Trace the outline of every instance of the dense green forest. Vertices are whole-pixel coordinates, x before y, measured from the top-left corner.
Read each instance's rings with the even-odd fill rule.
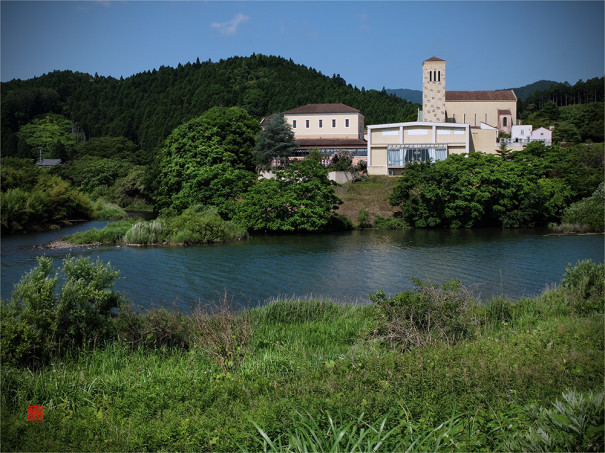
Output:
[[[165,139],[173,129],[215,106],[240,106],[258,120],[265,115],[280,112],[309,103],[343,103],[363,111],[367,124],[411,120],[416,118],[417,106],[384,91],[368,90],[351,86],[340,75],[326,76],[316,70],[280,57],[253,54],[249,57],[235,57],[217,62],[210,61],[181,64],[176,68],[162,66],[158,70],[148,71],[123,79],[63,71],[57,71],[25,81],[15,80],[1,84],[2,104],[2,152],[4,156],[37,157],[40,151],[19,145],[19,129],[46,113],[60,114],[72,122],[76,133],[81,138],[108,136],[127,138],[144,150],[151,151]]]

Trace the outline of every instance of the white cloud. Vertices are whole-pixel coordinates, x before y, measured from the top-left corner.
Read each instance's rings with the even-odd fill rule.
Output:
[[[231,21],[219,23],[214,21],[211,25],[212,28],[216,28],[221,34],[228,36],[232,36],[236,34],[238,26],[242,23],[247,21],[251,18],[241,13],[238,13]]]
[[[366,13],[361,13],[363,14],[358,14],[357,16],[359,20],[357,28],[357,30],[363,32],[367,32],[371,31],[371,27],[368,24],[368,17]]]

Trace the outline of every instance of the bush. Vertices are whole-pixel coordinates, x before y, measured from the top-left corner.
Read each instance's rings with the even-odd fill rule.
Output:
[[[568,391],[562,394],[562,400],[557,400],[551,409],[530,407],[529,411],[535,420],[528,433],[516,439],[511,439],[504,448],[508,451],[602,451],[605,445],[603,426],[605,421],[604,412],[604,392],[582,394],[575,391]]]
[[[375,337],[385,342],[391,346],[405,351],[415,347],[422,347],[438,342],[443,342],[451,344],[472,336],[472,324],[469,315],[469,309],[473,299],[471,292],[458,281],[453,280],[440,286],[413,278],[413,282],[417,287],[415,291],[405,291],[388,299],[383,291],[370,296],[370,300],[378,306],[378,327],[374,333]]]
[[[597,232],[605,232],[605,187],[602,182],[592,195],[577,202],[569,206],[564,213],[561,221],[566,224],[578,224],[584,226],[583,230]]]
[[[367,161],[365,160],[359,160],[356,165],[355,164],[354,170],[360,173],[366,172],[367,170]]]
[[[198,305],[195,309],[192,318],[194,333],[193,342],[194,346],[204,351],[212,362],[219,367],[226,373],[230,371],[240,363],[248,352],[249,341],[252,334],[252,327],[248,311],[238,314],[228,301],[226,296],[217,304],[202,307]]]
[[[389,217],[385,217],[377,215],[374,219],[374,227],[378,229],[404,230],[410,228],[408,224],[403,219],[399,218]]]
[[[352,162],[353,160],[353,153],[350,151],[344,151],[342,150],[335,153],[332,157],[330,161],[330,168],[336,171],[353,171],[353,166]]]
[[[122,219],[128,216],[126,212],[122,208],[115,204],[107,202],[100,199],[93,204],[93,217],[96,219]]]
[[[589,260],[580,261],[574,266],[568,264],[560,287],[569,294],[569,301],[575,311],[582,313],[587,313],[593,311],[603,312],[603,303],[605,295],[605,263],[596,264]]]
[[[371,221],[370,214],[366,209],[362,207],[359,210],[357,218],[358,227],[361,228],[366,228],[371,227]]]
[[[232,222],[223,220],[219,214],[217,209],[213,207],[205,207],[200,205],[196,205],[186,210],[177,217],[163,219],[166,227],[167,233],[165,237],[167,241],[173,243],[192,244],[215,243],[224,242],[245,237],[247,234],[244,228],[240,227]]]
[[[191,336],[191,318],[183,314],[176,309],[169,311],[164,308],[150,309],[141,314],[135,312],[132,306],[128,305],[121,310],[115,321],[117,337],[119,341],[127,345],[134,350],[140,348],[153,349],[170,348],[189,349]]]
[[[55,271],[51,257],[38,257],[38,265],[23,277],[15,287],[10,300],[7,304],[2,303],[1,329],[2,349],[1,353],[3,364],[36,364],[44,362],[51,357],[82,346],[93,346],[110,337],[112,330],[112,319],[115,315],[114,310],[123,304],[124,297],[111,289],[119,273],[108,264],[104,264],[99,260],[93,262],[88,258],[77,258],[69,257],[63,260],[62,267]]]

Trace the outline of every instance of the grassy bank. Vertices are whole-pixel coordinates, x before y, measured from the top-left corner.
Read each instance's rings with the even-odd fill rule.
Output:
[[[4,364],[2,371],[2,449],[27,451],[78,450],[94,451],[157,450],[221,451],[302,449],[319,445],[324,450],[382,450],[526,450],[539,447],[545,450],[603,450],[603,349],[603,265],[584,263],[566,273],[560,287],[535,298],[513,301],[495,299],[484,305],[474,304],[472,295],[454,282],[441,286],[418,282],[417,290],[390,297],[378,293],[368,305],[348,305],[326,300],[276,300],[263,307],[235,313],[226,301],[213,307],[201,307],[190,315],[161,309],[138,314],[126,309],[112,321],[113,329],[102,346],[69,349],[34,368]],[[27,422],[27,406],[44,405],[44,422]]]
[[[205,208],[194,207],[186,210],[179,216],[171,217],[166,217],[148,221],[123,221],[112,223],[101,229],[94,229],[74,234],[63,239],[69,243],[77,245],[84,244],[103,244],[107,245],[122,244],[147,245],[159,244],[186,245],[226,242],[247,237],[247,232],[242,228],[229,221],[224,221],[214,208]]]
[[[369,176],[364,181],[341,185],[334,190],[343,203],[336,212],[348,218],[354,225],[358,225],[359,210],[366,209],[369,215],[369,222],[372,223],[378,217],[382,217],[391,218],[395,212],[401,212],[400,208],[391,206],[389,202],[389,196],[391,195],[393,188],[398,184],[399,178],[384,176]]]

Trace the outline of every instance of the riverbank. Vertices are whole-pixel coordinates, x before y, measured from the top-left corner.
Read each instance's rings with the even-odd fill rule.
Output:
[[[591,287],[581,277],[591,272],[569,270],[559,288],[513,302],[497,298],[484,305],[474,305],[456,285],[439,287],[421,285],[403,298],[380,298],[372,305],[341,304],[330,300],[279,299],[259,308],[236,313],[225,300],[208,313],[203,307],[190,315],[161,309],[138,314],[126,311],[116,319],[116,339],[93,349],[82,349],[57,358],[35,370],[6,366],[2,368],[2,418],[3,448],[10,451],[91,450],[99,451],[154,450],[236,451],[300,445],[334,445],[342,431],[341,448],[348,450],[358,439],[360,450],[372,449],[379,441],[385,450],[496,450],[524,451],[537,446],[549,450],[603,451],[602,403],[596,411],[572,402],[593,392],[602,394],[604,338],[602,304],[591,305]],[[559,399],[569,422],[555,423],[538,410],[550,408]],[[589,419],[582,436],[570,436],[572,419],[586,415]],[[27,407],[33,405],[44,406],[44,422],[27,422]],[[436,323],[430,328],[411,322],[428,309]],[[545,429],[552,443],[531,436],[530,430]],[[442,318],[448,300],[460,309]],[[401,309],[416,306],[414,315]],[[403,300],[416,303],[400,305]]]

